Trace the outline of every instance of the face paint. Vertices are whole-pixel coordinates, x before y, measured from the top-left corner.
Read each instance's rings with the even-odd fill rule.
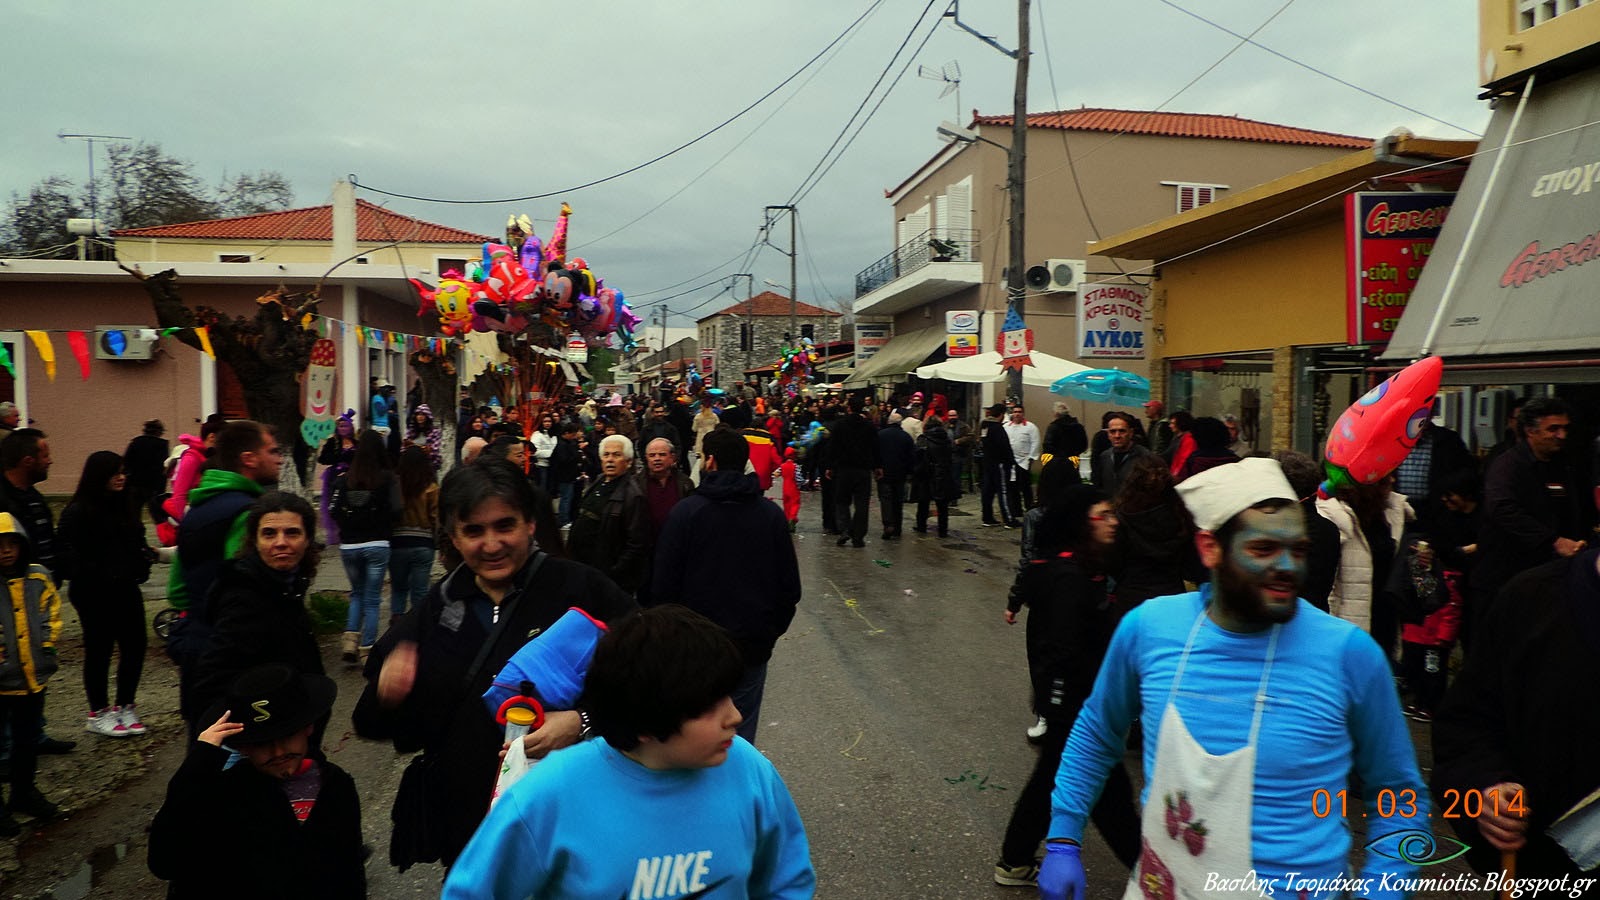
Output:
[[[1244,625],[1261,625],[1286,621],[1295,614],[1299,587],[1304,582],[1309,545],[1302,512],[1298,506],[1288,505],[1273,511],[1247,509],[1236,518],[1236,526],[1225,550],[1225,555],[1215,573],[1217,601],[1226,616]]]

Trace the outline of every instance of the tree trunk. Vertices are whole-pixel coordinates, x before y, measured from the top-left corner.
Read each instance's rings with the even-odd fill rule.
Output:
[[[438,475],[441,479],[456,463],[456,421],[458,376],[455,365],[447,355],[435,355],[427,351],[416,351],[410,355],[408,362],[421,381],[423,401],[433,410],[435,423],[441,432],[441,464]]]
[[[177,293],[177,271],[169,269],[148,277],[137,268],[118,264],[142,283],[151,298],[160,329],[182,329],[172,334],[178,341],[203,352],[204,346],[196,329],[204,326],[217,359],[230,365],[244,388],[248,413],[254,420],[273,427],[286,458],[286,467],[281,470],[279,490],[304,493],[304,473],[298,471],[293,461],[301,422],[300,381],[309,364],[311,347],[319,336],[302,325],[306,316],[315,314],[319,300],[316,291],[296,295],[275,289],[259,297],[254,317],[229,316],[205,305],[190,310]]]

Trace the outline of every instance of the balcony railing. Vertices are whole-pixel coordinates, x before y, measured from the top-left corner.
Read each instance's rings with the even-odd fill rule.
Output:
[[[933,262],[978,262],[978,232],[974,230],[956,230],[946,229],[936,235],[934,231],[925,231],[857,274],[855,297],[859,298],[900,277],[916,271]]]

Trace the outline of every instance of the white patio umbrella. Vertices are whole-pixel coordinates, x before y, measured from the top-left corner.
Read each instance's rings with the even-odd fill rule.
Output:
[[[925,379],[937,378],[964,383],[997,383],[1006,380],[1007,370],[1000,366],[1001,356],[996,350],[977,355],[949,360],[920,367],[915,370],[917,377]],[[1023,367],[1023,383],[1030,386],[1049,387],[1059,380],[1077,372],[1088,371],[1089,367],[1074,363],[1033,349],[1029,354],[1033,365]]]

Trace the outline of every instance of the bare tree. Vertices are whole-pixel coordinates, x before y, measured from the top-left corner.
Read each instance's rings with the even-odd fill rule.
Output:
[[[204,220],[215,216],[217,205],[188,162],[166,154],[157,142],[140,142],[135,144],[112,144],[107,147],[108,164],[104,177],[100,179],[99,207],[115,228],[132,228]]]
[[[215,192],[217,214],[225,217],[242,216],[288,209],[294,204],[294,193],[286,177],[280,172],[264,170],[253,173],[243,173],[223,180]]]
[[[34,185],[25,197],[13,192],[8,217],[0,226],[0,246],[14,253],[34,254],[49,248],[60,248],[57,252],[42,254],[48,258],[74,258],[77,251],[70,246],[76,240],[66,229],[67,219],[85,215],[84,211],[71,197],[73,186],[69,179],[58,176],[51,176]]]
[[[304,316],[316,314],[319,299],[317,290],[293,294],[277,288],[258,297],[254,317],[232,316],[207,306],[188,307],[177,293],[177,271],[170,269],[146,277],[137,266],[118,265],[139,280],[151,298],[159,327],[187,329],[174,335],[180,342],[202,350],[198,335],[190,329],[205,326],[218,360],[231,366],[243,387],[246,403],[251,419],[273,426],[288,456],[298,439],[301,420],[300,383],[310,361],[311,348],[319,335],[303,327]],[[283,467],[279,489],[298,493],[303,490],[303,474],[291,464]]]

